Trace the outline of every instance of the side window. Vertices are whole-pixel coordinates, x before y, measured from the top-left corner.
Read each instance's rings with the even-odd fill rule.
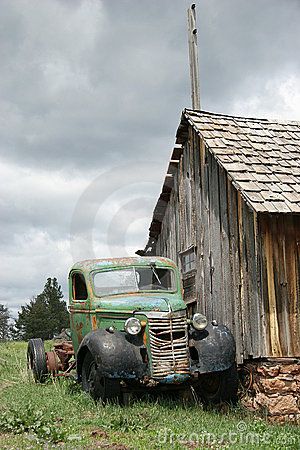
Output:
[[[74,273],[72,276],[72,295],[74,300],[86,300],[88,296],[87,294],[87,290],[85,280],[83,274],[79,273]]]
[[[196,262],[195,247],[192,247],[181,254],[182,269],[182,273],[185,274],[195,269],[196,267]]]
[[[195,273],[196,275],[196,247],[194,246],[186,250],[180,254],[181,260],[182,274],[182,278],[184,293],[183,297],[185,302],[188,306],[189,312],[193,309],[197,301],[196,294]]]

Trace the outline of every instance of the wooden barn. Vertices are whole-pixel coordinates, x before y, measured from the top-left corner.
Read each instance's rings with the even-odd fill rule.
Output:
[[[206,314],[208,318],[226,324],[234,333],[237,345],[237,362],[281,358],[300,358],[300,122],[281,122],[272,120],[235,117],[187,109],[183,111],[162,191],[155,208],[145,251],[147,255],[153,254],[170,257],[181,267],[185,301],[192,311],[198,310]]]

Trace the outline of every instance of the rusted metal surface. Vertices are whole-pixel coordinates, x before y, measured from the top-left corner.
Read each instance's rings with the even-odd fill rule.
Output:
[[[51,366],[57,370],[61,370],[65,371],[69,368],[70,364],[70,360],[74,357],[74,350],[73,345],[71,341],[61,341],[63,342],[54,343],[54,350],[53,352],[49,352],[50,354],[50,359],[49,364],[53,364]],[[54,352],[57,356],[56,360],[54,359],[53,354]]]
[[[75,355],[74,352],[72,341],[66,341],[62,340],[54,343],[53,350],[45,353],[46,357],[46,361],[47,369],[48,373],[55,377],[60,376],[66,376],[70,375],[70,372],[75,368],[76,362],[74,358]]]
[[[148,318],[149,324],[149,329],[150,347],[152,363],[152,376],[160,378],[175,373],[183,373],[188,374],[190,371],[190,362],[188,346],[187,319],[185,312],[181,317],[169,317],[169,315],[159,318]]]
[[[95,330],[97,329],[97,317],[96,315],[92,315],[92,329]]]
[[[72,266],[71,272],[78,269],[84,272],[89,273],[93,270],[105,269],[106,268],[114,267],[147,265],[149,264],[150,260],[158,266],[167,267],[165,266],[176,267],[173,261],[167,258],[163,257],[138,257],[126,257],[122,258],[111,258],[99,259],[85,260],[77,263]]]
[[[203,332],[190,329],[189,343],[191,351],[192,360],[191,369],[192,372],[205,373],[221,370],[225,370],[233,365],[235,361],[235,344],[233,336],[229,329],[223,325],[217,325],[209,324]]]
[[[82,322],[78,322],[80,323],[77,323],[75,329],[76,327],[76,333],[78,341],[78,343],[82,343],[81,342],[83,338],[83,326],[84,326]]]
[[[50,352],[46,352],[46,358],[47,368],[49,373],[55,376],[61,368],[61,365],[58,356],[55,352],[56,351],[48,351]]]
[[[191,307],[228,326],[236,338],[238,363],[245,359],[276,356],[300,356],[299,310],[300,306],[300,165],[300,141],[298,137],[299,123],[280,123],[273,121],[237,118],[185,110],[177,134],[176,165],[172,166],[172,189],[163,209],[161,204],[158,216],[155,210],[149,237],[145,250],[146,255],[154,254],[172,258],[181,269],[181,254],[194,245],[196,256],[196,272],[183,275],[185,285],[193,287],[194,303]],[[186,295],[189,304],[193,300]]]

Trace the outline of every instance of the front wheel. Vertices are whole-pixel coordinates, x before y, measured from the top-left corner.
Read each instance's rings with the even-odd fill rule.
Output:
[[[35,381],[40,383],[44,382],[48,373],[45,350],[43,340],[38,338],[28,340],[27,357],[27,367],[32,373]]]
[[[119,401],[120,395],[120,384],[118,380],[110,379],[101,375],[101,368],[97,367],[96,363],[91,353],[87,353],[85,357],[83,362],[82,373],[82,387],[84,391],[90,394],[95,401],[100,400],[104,402],[114,401]]]
[[[234,404],[237,402],[238,382],[238,376],[236,364],[233,364],[230,368],[224,371],[216,372],[200,375],[200,383],[198,389],[198,393],[202,400],[204,404],[218,404],[222,402],[230,403]]]

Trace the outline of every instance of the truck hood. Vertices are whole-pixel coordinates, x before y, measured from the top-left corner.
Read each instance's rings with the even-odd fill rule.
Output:
[[[146,311],[155,311],[168,312],[169,308],[174,311],[185,309],[186,306],[180,296],[174,295],[164,295],[160,296],[146,295],[129,295],[125,296],[112,296],[95,300],[92,302],[95,309],[105,312],[107,311],[112,312],[125,312]]]

